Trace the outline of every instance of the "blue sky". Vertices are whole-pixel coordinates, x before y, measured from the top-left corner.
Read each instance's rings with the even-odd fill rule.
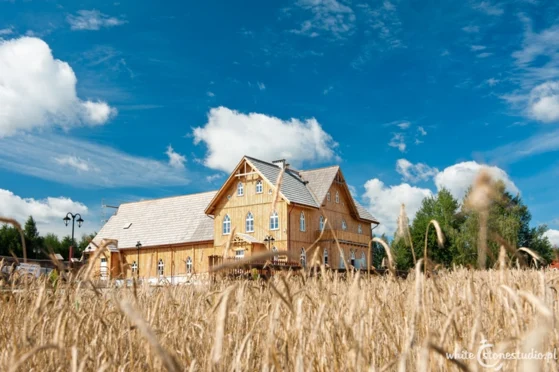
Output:
[[[0,212],[24,219],[30,212],[39,219],[42,232],[66,233],[57,220],[68,208],[85,213],[87,231],[100,228],[102,198],[111,203],[218,189],[226,174],[244,153],[267,160],[287,157],[295,167],[310,168],[339,163],[355,194],[381,221],[386,232],[392,232],[401,202],[405,202],[412,217],[423,198],[446,186],[459,198],[483,163],[514,192],[520,192],[532,211],[534,224],[547,223],[552,230],[549,236],[559,244],[559,202],[556,196],[559,168],[559,4],[552,1],[480,1],[446,2],[435,7],[424,2],[388,1],[301,0],[268,2],[248,1],[241,6],[225,1],[155,3],[134,1],[0,1],[0,149]]]

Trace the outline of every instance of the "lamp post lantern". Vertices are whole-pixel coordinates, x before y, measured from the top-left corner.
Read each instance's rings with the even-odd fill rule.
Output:
[[[139,266],[140,268],[139,261],[139,255],[140,249],[142,245],[140,241],[138,241],[136,245],[137,251],[137,276],[139,279]]]
[[[72,245],[70,246],[69,257],[69,261],[71,261],[73,257],[73,249],[75,244],[74,235],[74,227],[76,220],[78,224],[78,228],[81,228],[82,224],[85,222],[79,213],[75,214],[68,212],[66,216],[62,219],[67,227],[70,221],[72,221],[72,232],[71,239]]]

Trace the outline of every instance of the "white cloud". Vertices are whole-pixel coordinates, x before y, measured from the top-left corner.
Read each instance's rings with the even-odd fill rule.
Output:
[[[559,247],[559,230],[550,229],[543,235],[547,237],[553,246],[558,247]]]
[[[343,37],[353,31],[356,17],[352,9],[336,0],[298,0],[296,5],[312,14],[312,18],[304,21],[299,29],[290,30],[293,33],[313,37],[317,37],[323,32],[328,33],[337,38]]]
[[[0,139],[0,167],[10,171],[56,182],[85,187],[151,187],[181,185],[188,183],[187,171],[180,171],[168,164],[167,159],[156,160],[144,157],[132,155],[109,147],[82,140],[74,139],[67,136],[51,135],[18,135]]]
[[[262,91],[266,89],[266,88],[265,84],[261,82],[257,82],[257,85],[259,89],[260,90]]]
[[[485,58],[489,57],[493,55],[493,53],[486,52],[484,53],[477,54],[476,58]]]
[[[170,144],[167,148],[166,154],[169,158],[169,165],[172,167],[180,169],[184,169],[185,168],[184,164],[186,160],[185,156],[182,155],[174,151],[174,150]]]
[[[420,125],[417,129],[420,135],[424,136],[428,134],[427,133],[423,127],[421,126]]]
[[[474,161],[468,161],[459,163],[446,168],[435,176],[435,183],[438,190],[442,189],[443,187],[449,190],[453,196],[459,200],[463,198],[468,188],[473,182],[481,169],[486,169],[494,179],[503,181],[508,191],[514,194],[519,193],[519,190],[505,171],[495,166],[488,166],[480,164]]]
[[[71,167],[79,171],[87,172],[91,169],[90,168],[89,164],[84,160],[78,157],[74,156],[67,155],[65,156],[60,156],[53,159],[58,163],[58,164]]]
[[[504,10],[499,6],[495,4],[493,4],[488,1],[483,1],[480,3],[473,7],[480,11],[489,15],[498,16],[503,14]]]
[[[68,15],[67,20],[70,25],[72,30],[99,30],[102,28],[107,28],[121,25],[127,22],[127,21],[114,17],[109,16],[104,14],[97,10],[79,10],[76,15]]]
[[[219,179],[223,178],[224,176],[224,174],[222,173],[217,173],[212,175],[206,176],[206,181],[210,183],[213,183]]]
[[[50,233],[54,233],[60,236],[70,235],[71,229],[65,226],[62,220],[68,212],[76,213],[80,213],[85,221],[82,229],[77,229],[75,236],[78,240],[81,233],[85,233],[92,232],[94,227],[98,224],[92,224],[87,217],[89,210],[83,203],[77,202],[65,197],[50,197],[40,200],[29,198],[23,198],[8,190],[0,189],[0,204],[2,207],[1,216],[16,219],[23,226],[28,217],[32,215],[35,220],[41,236]]]
[[[274,117],[256,113],[244,114],[224,107],[210,109],[207,123],[202,127],[198,127],[193,130],[194,144],[202,142],[207,146],[207,153],[203,163],[208,167],[230,172],[242,156],[247,155],[269,161],[281,158],[286,158],[295,166],[304,162],[328,161],[337,158],[335,151],[337,144],[328,133],[324,131],[316,119],[312,118],[304,121],[297,119],[284,120]]]
[[[467,33],[478,33],[480,29],[479,26],[471,25],[470,26],[466,26],[462,28],[463,31]]]
[[[486,49],[486,47],[482,45],[473,45],[469,48],[473,51],[480,51]]]
[[[208,97],[214,97],[215,95],[213,92],[209,91],[206,93]]]
[[[543,153],[559,150],[559,129],[555,129],[554,131],[547,131],[538,133],[521,141],[510,143],[499,147],[483,154],[486,157],[493,163],[505,164],[512,163],[518,160],[531,156]]]
[[[555,81],[553,82],[547,82],[537,86],[531,90],[528,103],[529,104],[528,109],[531,116],[535,119],[544,122],[554,122],[559,120],[559,82]]]
[[[3,36],[9,35],[13,33],[14,32],[12,27],[7,27],[9,28],[0,29],[0,37]]]
[[[439,172],[437,168],[433,168],[423,163],[414,164],[405,159],[399,159],[396,164],[396,171],[401,175],[403,180],[409,182],[416,183],[414,182],[425,181],[435,176]]]
[[[397,149],[401,152],[405,152],[406,148],[406,145],[404,135],[401,133],[395,133],[390,141],[388,145],[391,147],[399,148]]]
[[[77,79],[71,67],[65,62],[53,58],[50,48],[45,42],[36,38],[24,37],[7,41],[0,41],[0,83],[0,137],[12,135],[20,131],[26,131],[36,128],[44,128],[52,126],[59,126],[67,128],[78,125],[99,125],[104,124],[116,114],[116,109],[109,107],[105,102],[81,101],[76,94],[76,87]]]
[[[486,80],[486,83],[490,86],[492,87],[498,84],[500,80],[498,80],[494,78],[489,78],[491,79]]]
[[[385,233],[389,235],[393,234],[396,229],[398,216],[400,211],[400,207],[403,202],[406,206],[406,212],[411,222],[421,205],[423,198],[432,196],[432,192],[428,189],[425,189],[412,186],[406,183],[395,186],[385,186],[383,182],[375,178],[366,182],[365,185],[366,192],[363,196],[366,203],[367,207],[379,221],[381,223],[375,231],[379,234]]]
[[[409,128],[411,124],[412,123],[405,121],[407,122],[402,122],[396,125],[400,128],[400,129],[405,130]]]
[[[333,86],[329,86],[329,87],[323,90],[323,95],[327,95],[328,94],[333,90]]]

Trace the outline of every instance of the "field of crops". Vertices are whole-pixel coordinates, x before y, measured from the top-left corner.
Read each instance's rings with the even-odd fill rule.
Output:
[[[49,281],[33,283],[26,289],[3,288],[0,305],[0,371],[73,371],[206,370],[265,371],[412,370],[486,370],[483,364],[510,370],[537,371],[558,371],[555,349],[559,346],[559,335],[557,326],[559,275],[556,271],[533,270],[471,271],[460,269],[427,277],[415,272],[406,279],[352,275],[344,279],[329,273],[319,278],[306,275],[274,277],[270,282],[248,281],[220,281],[208,285],[95,289],[87,282],[67,284],[59,283],[55,289]],[[508,360],[477,359],[479,350],[498,352],[542,352],[539,356],[521,360],[521,353]],[[446,353],[453,353],[462,360],[450,358]]]

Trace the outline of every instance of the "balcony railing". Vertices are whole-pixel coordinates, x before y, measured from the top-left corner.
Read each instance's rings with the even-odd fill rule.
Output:
[[[353,232],[341,230],[337,230],[325,229],[322,235],[321,240],[334,240],[336,237],[340,243],[345,242],[358,244],[363,245],[363,244],[368,245],[371,238],[364,234],[360,234]],[[317,230],[315,234],[315,240],[320,236],[321,232],[320,230]]]

